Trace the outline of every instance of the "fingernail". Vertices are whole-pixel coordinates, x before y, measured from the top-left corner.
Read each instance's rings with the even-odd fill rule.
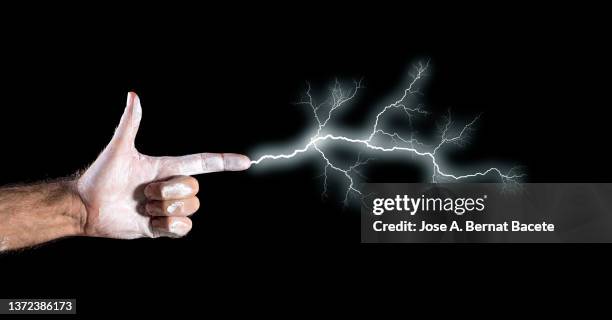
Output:
[[[184,202],[182,201],[178,201],[171,204],[167,207],[167,212],[171,214],[178,209],[183,207],[184,206]]]
[[[245,170],[251,167],[251,161],[249,157],[245,156],[243,156],[243,160],[241,161],[242,169]]]
[[[135,94],[134,103],[134,108],[136,115],[140,116],[142,114],[142,110],[139,97]]]
[[[192,189],[188,186],[182,183],[177,183],[169,185],[163,187],[161,192],[163,197],[165,198],[182,197],[188,196],[192,193]]]
[[[126,106],[129,106],[131,102],[132,96],[132,92],[128,92],[127,97]]]
[[[173,222],[172,222],[169,228],[169,231],[174,234],[181,235],[182,235],[186,234],[189,230],[189,225],[181,221],[175,221]]]
[[[225,158],[226,164],[226,170],[236,171],[245,170],[249,168],[251,164],[249,158],[243,155],[238,155],[236,156],[227,157]]]

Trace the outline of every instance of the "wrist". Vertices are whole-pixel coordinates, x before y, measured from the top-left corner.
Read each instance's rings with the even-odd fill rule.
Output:
[[[87,209],[85,204],[78,191],[77,184],[78,180],[71,180],[66,182],[66,188],[69,196],[69,200],[67,206],[66,215],[71,218],[72,231],[72,235],[80,236],[81,235],[85,235],[85,231],[87,219]]]

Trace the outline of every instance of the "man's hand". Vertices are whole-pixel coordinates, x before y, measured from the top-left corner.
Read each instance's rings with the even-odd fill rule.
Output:
[[[246,156],[228,153],[222,154],[206,153],[177,157],[153,157],[141,154],[136,149],[134,143],[142,115],[142,110],[138,96],[130,91],[127,100],[127,105],[118,127],[111,141],[93,164],[77,181],[77,190],[86,207],[86,215],[83,231],[85,235],[127,239],[142,237],[152,237],[165,236],[180,237],[189,232],[192,226],[191,220],[187,217],[195,212],[199,206],[199,201],[195,196],[198,191],[198,182],[191,175],[228,170],[235,171],[249,169],[250,161]]]
[[[197,180],[188,175],[230,170],[246,170],[250,165],[250,160],[244,155],[206,153],[177,157],[152,157],[141,154],[136,150],[134,142],[142,115],[140,102],[135,93],[129,93],[124,113],[111,141],[87,171],[76,180],[68,180],[5,188],[0,188],[0,251],[20,248],[67,236],[80,235],[126,239],[163,236],[178,237],[183,236],[190,231],[192,224],[188,217],[199,208]]]

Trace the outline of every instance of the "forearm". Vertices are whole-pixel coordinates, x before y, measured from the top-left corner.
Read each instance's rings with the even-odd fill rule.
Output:
[[[31,246],[62,237],[81,234],[86,216],[85,208],[80,198],[75,190],[74,181],[56,181],[58,182],[43,183],[25,186],[10,187],[0,188],[0,251],[15,249]]]

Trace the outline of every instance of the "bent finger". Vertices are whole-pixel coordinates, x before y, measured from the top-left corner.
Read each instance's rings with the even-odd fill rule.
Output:
[[[154,237],[171,237],[176,238],[184,236],[191,230],[192,226],[192,222],[189,218],[185,217],[155,217],[151,219],[151,228]]]
[[[177,176],[167,180],[161,181],[157,181],[150,183],[145,187],[144,192],[146,197],[151,200],[164,200],[187,199],[195,196],[199,190],[199,185],[197,179],[189,176]]]
[[[154,216],[188,216],[194,213],[199,209],[200,203],[198,197],[193,197],[186,199],[176,200],[156,201],[158,200],[150,201],[146,204],[146,211],[149,215]]]

